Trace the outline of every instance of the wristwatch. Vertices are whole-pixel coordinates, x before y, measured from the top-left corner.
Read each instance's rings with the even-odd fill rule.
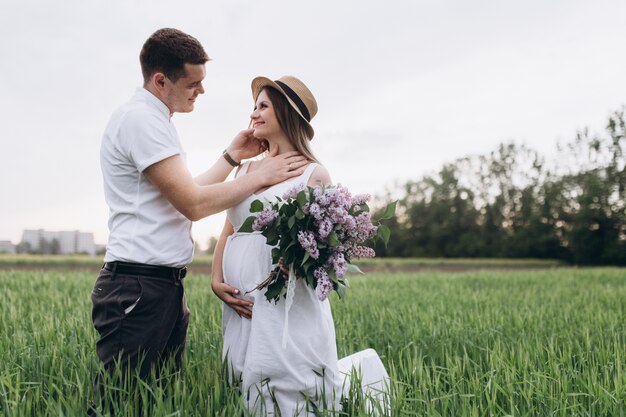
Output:
[[[235,167],[237,167],[241,164],[237,162],[228,154],[227,149],[225,149],[222,154],[222,155],[227,162],[232,166]]]

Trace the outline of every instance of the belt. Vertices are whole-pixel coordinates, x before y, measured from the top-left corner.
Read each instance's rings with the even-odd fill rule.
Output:
[[[187,275],[187,267],[178,268],[135,263],[129,263],[116,261],[114,262],[106,262],[103,266],[103,268],[114,273],[132,275],[136,275],[153,276],[165,278],[172,278],[176,280],[181,280]]]

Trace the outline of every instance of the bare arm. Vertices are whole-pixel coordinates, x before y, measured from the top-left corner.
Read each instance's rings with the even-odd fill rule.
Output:
[[[227,219],[214,251],[212,263],[211,283],[211,287],[216,296],[222,300],[226,304],[234,310],[241,316],[251,320],[253,302],[239,298],[240,290],[225,283],[224,280],[222,267],[224,251],[227,238],[234,232],[232,224]]]
[[[150,166],[144,172],[150,182],[156,186],[169,202],[189,220],[195,221],[224,210],[237,204],[260,188],[275,184],[301,174],[304,170],[307,162],[295,152],[289,152],[276,156],[277,149],[262,161],[261,168],[255,171],[255,175],[246,175],[229,182],[206,185],[201,185],[195,182],[180,155],[174,155]]]
[[[237,162],[257,156],[266,150],[261,140],[253,136],[254,129],[249,129],[241,131],[237,134],[227,149],[228,154]],[[209,185],[224,181],[229,175],[233,168],[221,155],[210,169],[194,178],[195,182],[201,185]]]
[[[331,178],[327,169],[323,165],[318,165],[313,172],[310,177],[307,185],[311,186],[330,185],[332,184]]]

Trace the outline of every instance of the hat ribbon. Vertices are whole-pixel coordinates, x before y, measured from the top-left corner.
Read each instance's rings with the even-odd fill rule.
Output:
[[[311,119],[308,109],[298,95],[287,85],[279,80],[275,80],[275,83],[279,85],[291,100],[295,103],[302,114],[309,123]]]

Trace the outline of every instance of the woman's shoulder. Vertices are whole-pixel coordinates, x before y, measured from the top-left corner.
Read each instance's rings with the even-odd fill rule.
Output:
[[[309,178],[308,183],[309,186],[313,186],[322,184],[323,185],[327,185],[332,184],[332,181],[329,172],[327,168],[321,164],[315,162],[315,166]]]

